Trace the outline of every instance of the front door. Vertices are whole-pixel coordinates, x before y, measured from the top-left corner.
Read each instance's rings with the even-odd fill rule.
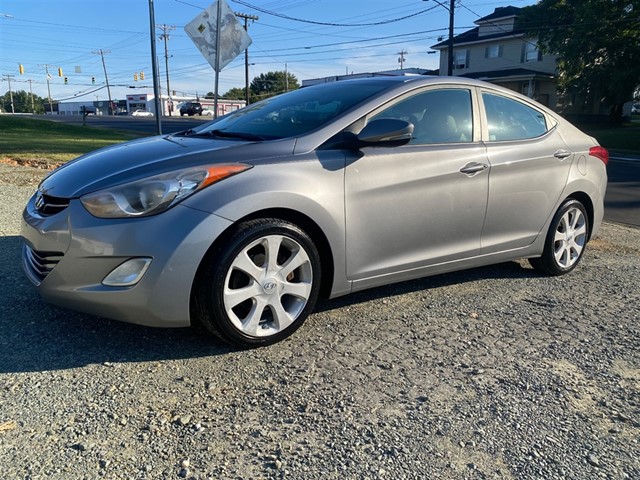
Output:
[[[398,147],[365,147],[346,161],[345,186],[347,277],[354,281],[382,277],[387,281],[412,277],[412,271],[428,266],[477,255],[480,250],[480,239],[486,210],[489,172],[485,146],[480,142],[473,114],[471,90],[466,89],[444,88],[433,89],[404,98],[371,117],[368,121],[378,118],[398,118],[410,121],[415,125],[414,136],[409,144]]]

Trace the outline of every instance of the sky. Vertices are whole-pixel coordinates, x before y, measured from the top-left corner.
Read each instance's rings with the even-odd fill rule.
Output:
[[[113,100],[122,99],[128,93],[153,93],[149,0],[0,0],[0,94],[7,92],[10,74],[12,91],[23,90],[47,98],[46,65],[51,75],[50,86],[52,99],[60,101],[107,100],[105,66]],[[253,42],[249,48],[249,80],[263,73],[286,70],[301,80],[336,75],[398,69],[400,52],[404,52],[404,68],[438,69],[439,55],[429,48],[447,36],[449,16],[447,0],[225,0],[234,12],[258,16],[257,20],[249,22],[249,34]],[[167,44],[170,86],[178,95],[195,97],[214,91],[215,72],[184,31],[185,26],[214,0],[153,0],[156,26],[169,25]],[[457,0],[455,10],[455,34],[474,27],[474,21],[493,12],[494,8],[511,5],[521,7],[533,4],[533,0],[492,1],[486,0]],[[219,93],[245,85],[244,55],[240,55],[219,73]],[[166,93],[165,48],[161,29],[156,27],[155,32],[162,93]],[[144,71],[145,79],[134,81],[134,74]],[[58,74],[59,67],[68,80],[68,85]],[[20,74],[18,65],[23,65],[24,74]]]

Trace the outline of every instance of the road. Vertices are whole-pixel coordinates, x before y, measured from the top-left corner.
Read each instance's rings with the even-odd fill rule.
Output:
[[[605,220],[613,222],[637,226],[640,226],[640,159],[636,158],[631,158],[620,155],[613,155],[608,165],[608,184],[605,199]]]
[[[608,167],[609,182],[605,199],[605,220],[613,222],[636,226],[640,226],[640,158],[631,158],[616,154],[612,154]],[[156,129],[155,118],[149,117],[114,116],[87,116],[86,124],[97,127],[130,130],[147,133],[154,133]],[[180,117],[162,118],[162,133],[172,133],[192,128],[210,120],[212,117]],[[69,123],[82,124],[82,118],[78,116],[62,116],[52,117],[48,116],[43,118]]]

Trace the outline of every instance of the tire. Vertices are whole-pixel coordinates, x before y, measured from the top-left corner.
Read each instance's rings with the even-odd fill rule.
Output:
[[[529,259],[529,263],[537,270],[548,275],[557,276],[571,272],[578,264],[584,253],[589,235],[589,219],[585,208],[579,200],[569,199],[563,203],[554,216],[547,234],[543,253],[541,257]]]
[[[244,347],[255,347],[273,344],[293,334],[304,322],[315,306],[321,284],[321,267],[318,252],[313,242],[305,232],[293,224],[279,219],[256,219],[239,224],[218,248],[212,249],[203,262],[195,290],[195,312],[201,324],[212,333],[228,343]]]

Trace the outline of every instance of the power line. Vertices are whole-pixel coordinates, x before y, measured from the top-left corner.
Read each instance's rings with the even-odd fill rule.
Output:
[[[310,24],[326,26],[348,27],[375,26],[384,25],[397,22],[411,18],[435,9],[437,7],[432,7],[401,17],[377,22],[365,23],[357,23],[349,24],[345,23],[323,22],[298,18],[279,13],[255,6],[242,0],[232,0],[233,2],[269,15],[293,21]]]

